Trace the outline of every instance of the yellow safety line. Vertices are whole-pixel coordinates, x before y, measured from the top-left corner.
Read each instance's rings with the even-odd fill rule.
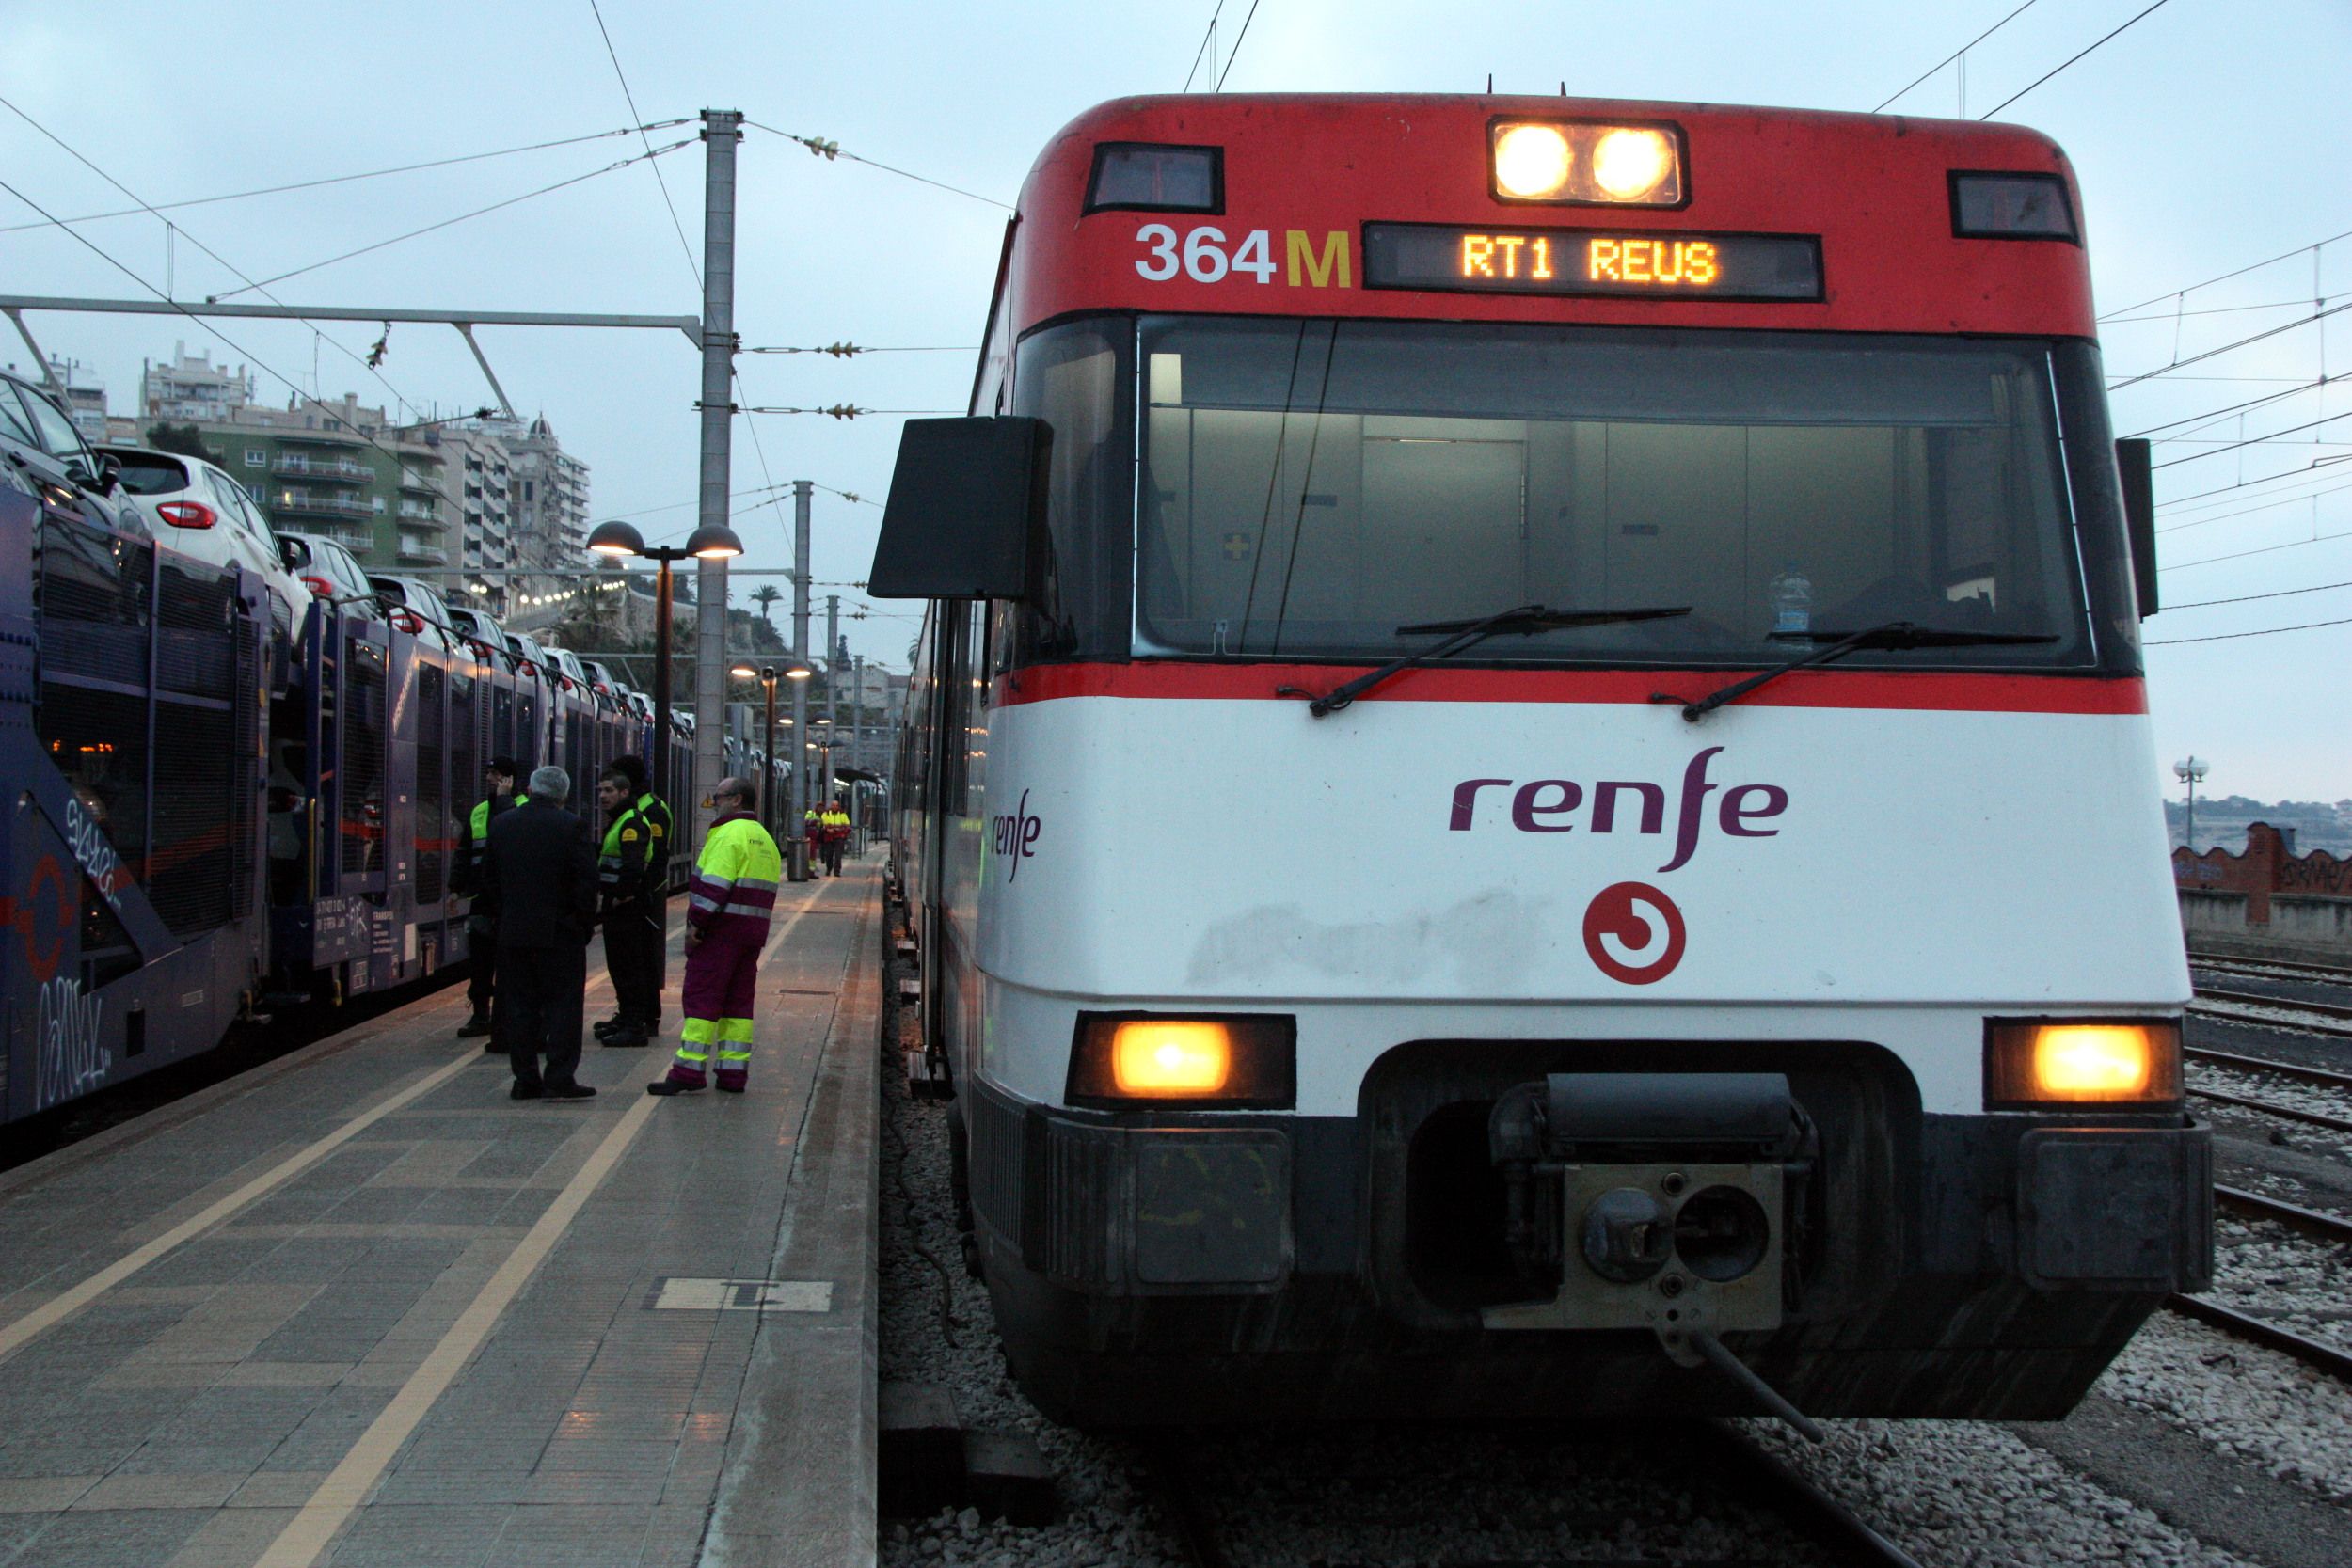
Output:
[[[387,1117],[435,1089],[482,1057],[481,1051],[469,1048],[464,1054],[390,1097],[208,1207],[0,1330],[0,1361],[5,1361],[27,1342],[80,1309],[145,1266],[232,1215]]]
[[[255,1568],[307,1568],[326,1549],[415,1428],[476,1352],[508,1307],[643,1128],[659,1101],[641,1095],[373,1423],[261,1558]]]
[[[606,1176],[616,1165],[660,1101],[641,1095],[375,1419],[256,1563],[255,1568],[310,1568],[358,1508],[409,1435],[482,1345],[526,1282],[555,1246]],[[824,892],[814,889],[783,928],[787,932]]]

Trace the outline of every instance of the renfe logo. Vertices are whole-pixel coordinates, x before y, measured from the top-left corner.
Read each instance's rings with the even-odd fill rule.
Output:
[[[1016,880],[1020,863],[1034,854],[1034,846],[1042,831],[1041,819],[1026,813],[1027,791],[1024,790],[1013,815],[992,817],[992,848],[995,855],[1011,859],[1011,869],[1007,881]]]
[[[1453,790],[1450,832],[1469,832],[1475,826],[1481,790],[1509,790],[1509,822],[1518,832],[1535,833],[1566,833],[1579,824],[1569,819],[1586,802],[1587,787],[1567,779],[1539,779],[1523,783],[1502,778],[1480,778],[1462,781]],[[1639,814],[1634,832],[1654,836],[1663,832],[1668,796],[1666,787],[1652,782],[1608,780],[1590,785],[1590,810],[1584,825],[1593,833],[1616,832],[1624,801],[1632,800]],[[1706,778],[1712,759],[1724,749],[1717,745],[1698,752],[1685,768],[1677,807],[1675,848],[1669,862],[1657,869],[1662,874],[1677,870],[1691,861],[1701,834],[1708,794],[1721,787]],[[1735,837],[1775,837],[1779,829],[1751,826],[1786,812],[1790,798],[1787,789],[1769,784],[1746,784],[1724,788],[1715,815],[1721,832]]]

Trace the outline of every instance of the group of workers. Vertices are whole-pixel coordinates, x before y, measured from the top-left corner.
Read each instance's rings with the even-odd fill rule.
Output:
[[[826,875],[840,877],[843,852],[851,835],[851,818],[836,800],[810,808],[804,813],[803,832],[810,864],[821,866]]]
[[[598,777],[596,794],[605,821],[600,840],[567,806],[573,781],[561,767],[536,768],[525,780],[513,757],[498,756],[486,767],[487,796],[473,808],[461,842],[453,889],[474,899],[469,918],[471,1015],[457,1034],[485,1039],[485,1050],[509,1057],[513,1100],[587,1100],[596,1092],[576,1079],[582,1047],[587,942],[600,925],[615,998],[615,1015],[595,1025],[599,1042],[612,1048],[646,1047],[660,1031],[666,914],[675,821],[668,805],[650,790],[642,758],[619,756]],[[689,889],[680,1043],[667,1075],[647,1086],[650,1094],[668,1097],[715,1085],[721,1092],[742,1093],[749,1080],[755,975],[784,868],[776,843],[759,821],[756,784],[730,776],[711,792],[716,816],[699,852]],[[806,835],[831,873],[837,876],[850,820],[836,804],[808,813]]]

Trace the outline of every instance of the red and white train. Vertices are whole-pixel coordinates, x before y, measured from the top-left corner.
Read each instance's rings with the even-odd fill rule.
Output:
[[[1113,102],[1071,123],[1036,163],[1009,231],[968,417],[907,427],[871,590],[930,600],[898,789],[897,865],[922,941],[930,1032],[953,1073],[956,1161],[1014,1372],[1047,1410],[1099,1423],[1407,1415],[1800,1411],[1828,1415],[2048,1418],[2068,1410],[2163,1296],[2210,1274],[2210,1153],[2182,1102],[2178,1021],[2190,991],[2167,863],[2137,628],[2155,602],[2144,449],[2111,438],[2074,177],[2055,145],[2018,127],[1762,109],[1532,98],[1224,96]]]

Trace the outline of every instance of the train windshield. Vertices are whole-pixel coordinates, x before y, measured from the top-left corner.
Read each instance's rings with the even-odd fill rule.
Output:
[[[1383,659],[1431,641],[1397,628],[1539,604],[1565,610],[1688,605],[1688,616],[1491,638],[1467,662],[1752,664],[1803,648],[1773,631],[1848,631],[1897,620],[1956,631],[2031,635],[2047,641],[1861,652],[1847,664],[2079,668],[2097,662],[2091,627],[2134,663],[2128,591],[2108,569],[2087,595],[2059,414],[2096,402],[2096,360],[2032,341],[1362,321],[1147,317],[1136,324],[1130,395],[1111,323],[1078,324],[1024,346],[1022,400],[1056,420],[1057,518],[1093,510],[1085,455],[1112,444],[1114,410],[1132,394],[1140,411],[1133,557],[1133,653],[1138,656]],[[1111,574],[1110,560],[1074,561],[1057,521],[1064,572]],[[2063,380],[2089,375],[2090,396],[2070,395]],[[1101,515],[1127,502],[1101,493]]]

